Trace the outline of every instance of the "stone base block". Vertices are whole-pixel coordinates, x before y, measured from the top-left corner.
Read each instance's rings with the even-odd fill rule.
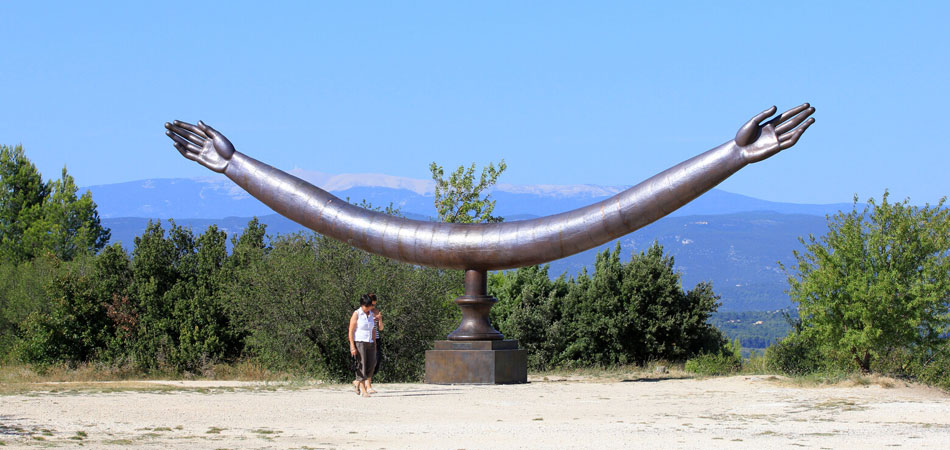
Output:
[[[495,340],[491,341],[436,341],[434,350],[425,351],[425,382],[433,384],[507,384],[527,382],[527,351],[518,348],[516,340]]]

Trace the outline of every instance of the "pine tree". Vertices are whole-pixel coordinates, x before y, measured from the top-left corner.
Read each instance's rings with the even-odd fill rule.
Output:
[[[7,261],[17,263],[32,259],[34,254],[23,246],[23,236],[28,226],[41,217],[43,205],[50,193],[49,184],[43,182],[41,174],[30,160],[25,156],[22,146],[9,147],[0,145],[0,257]]]
[[[28,254],[34,257],[47,250],[62,260],[69,261],[81,254],[93,254],[102,249],[111,237],[110,231],[102,226],[91,192],[87,191],[80,197],[76,196],[78,189],[73,179],[64,166],[60,179],[49,183],[50,194],[40,209],[39,217],[29,223],[24,233],[23,242]]]

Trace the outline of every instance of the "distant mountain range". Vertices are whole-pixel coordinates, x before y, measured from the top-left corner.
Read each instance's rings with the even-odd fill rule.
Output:
[[[714,189],[667,217],[620,239],[622,260],[629,260],[631,253],[645,250],[656,239],[674,259],[687,289],[704,280],[712,281],[714,290],[722,296],[722,311],[770,310],[788,307],[786,274],[777,266],[779,261],[789,266],[793,261],[792,250],[801,248],[797,237],[825,233],[825,215],[852,208],[850,203],[815,205],[771,202]],[[303,227],[276,214],[223,176],[194,179],[155,179],[89,187],[105,225],[112,230],[112,240],[132,249],[135,236],[141,234],[150,219],[171,219],[200,233],[211,224],[216,224],[230,235],[241,232],[251,217],[258,216],[271,235],[302,231]],[[294,169],[292,173],[353,202],[365,200],[376,206],[394,205],[407,217],[424,220],[435,216],[431,181],[375,174],[353,174],[333,175]],[[601,200],[623,190],[626,186],[568,185],[519,185],[499,184],[491,194],[497,200],[495,212],[510,221],[527,219],[566,211]],[[553,277],[561,274],[576,275],[584,266],[591,270],[596,252],[617,244],[612,243],[551,263],[550,273]]]
[[[190,179],[181,178],[144,180],[88,187],[99,207],[102,218],[139,217],[215,219],[229,216],[242,217],[260,216],[274,213],[224,176],[219,176]],[[357,202],[364,199],[377,206],[386,206],[391,202],[405,214],[427,217],[436,215],[433,203],[432,181],[375,174],[355,174],[331,175],[294,169],[292,173],[343,198]],[[499,184],[491,194],[497,200],[495,212],[506,218],[542,216],[574,209],[611,196],[630,186],[565,185],[521,185]],[[850,209],[851,203],[818,205],[772,202],[714,189],[674,213],[673,216],[720,214],[755,211],[768,211],[786,214],[804,214],[824,216],[842,209]]]

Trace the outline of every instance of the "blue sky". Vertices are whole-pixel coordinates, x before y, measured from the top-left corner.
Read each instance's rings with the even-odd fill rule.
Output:
[[[805,203],[849,202],[853,194],[879,197],[885,188],[916,203],[933,202],[950,192],[946,108],[950,101],[947,2],[750,2],[642,2],[427,2],[389,2],[356,7],[310,2],[177,3],[167,2],[88,3],[3,2],[0,6],[0,62],[0,144],[21,144],[48,179],[66,165],[81,186],[154,178],[207,176],[211,172],[181,157],[164,135],[162,124],[170,119],[204,120],[231,138],[238,150],[282,169],[302,168],[332,173],[370,172],[428,179],[431,160],[448,167],[506,159],[509,167],[501,181],[524,184],[631,184],[732,138],[743,121],[774,103],[782,110],[807,101],[817,107],[816,123],[793,149],[741,171],[719,188],[764,199]]]

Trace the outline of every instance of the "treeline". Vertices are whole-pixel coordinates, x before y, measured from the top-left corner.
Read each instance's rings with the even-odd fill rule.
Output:
[[[170,221],[166,230],[160,222],[150,222],[143,234],[135,238],[131,253],[118,244],[104,247],[110,233],[101,226],[90,193],[77,197],[75,185],[64,169],[62,180],[45,182],[20,148],[3,147],[0,161],[0,231],[3,259],[0,269],[0,357],[39,366],[92,363],[150,373],[208,374],[216,364],[252,360],[271,369],[336,380],[352,377],[347,341],[347,320],[362,293],[376,292],[388,323],[381,344],[385,358],[381,381],[421,379],[425,351],[459,324],[460,312],[452,300],[462,292],[462,273],[404,264],[376,256],[311,232],[270,237],[255,218],[240,235],[231,236],[232,252],[225,250],[229,237],[214,225],[199,235]],[[606,366],[662,359],[674,361],[724,349],[725,338],[706,321],[718,306],[718,298],[707,283],[683,292],[672,261],[657,245],[622,265],[618,250],[599,253],[593,272],[551,281],[545,265],[492,274],[488,290],[500,300],[492,312],[497,328],[529,350],[531,368]],[[432,168],[439,190],[440,220],[455,222],[501,221],[491,214],[494,204],[484,192],[504,169],[503,160],[496,171],[491,165],[476,184],[473,168],[455,171],[447,182],[436,164]]]
[[[346,333],[347,319],[362,292],[376,292],[388,323],[382,341],[386,367],[380,374],[382,381],[421,379],[425,352],[435,340],[442,339],[459,323],[460,313],[452,300],[462,292],[462,272],[419,267],[379,257],[316,234],[289,234],[266,239],[264,226],[254,219],[240,235],[231,237],[232,252],[226,252],[227,235],[213,225],[200,235],[171,222],[168,231],[155,221],[136,240],[131,254],[116,243],[97,253],[63,261],[50,254],[19,265],[5,263],[0,271],[0,296],[6,321],[2,333],[8,346],[7,357],[36,365],[94,363],[160,373],[207,373],[216,364],[252,359],[269,368],[335,380],[351,377]],[[490,292],[500,300],[493,310],[493,322],[509,338],[518,339],[529,352],[531,368],[607,366],[659,359],[681,361],[699,353],[720,351],[726,343],[720,332],[706,322],[719,304],[709,285],[703,283],[687,293],[682,290],[671,259],[657,245],[622,265],[618,250],[599,253],[593,274],[550,280],[546,267],[535,266],[491,275]]]
[[[204,374],[216,364],[251,357],[271,368],[331,379],[350,377],[346,320],[361,292],[377,292],[389,319],[385,341],[390,362],[387,372],[391,379],[417,379],[421,374],[424,351],[433,340],[444,337],[456,321],[456,307],[450,302],[461,284],[460,273],[411,266],[376,257],[322,236],[297,234],[279,236],[265,244],[265,228],[254,219],[240,236],[232,237],[233,252],[226,253],[226,234],[213,226],[200,235],[172,223],[167,233],[158,222],[150,223],[130,255],[116,243],[98,253],[63,262],[50,255],[13,269],[18,274],[31,273],[18,284],[4,278],[0,298],[8,299],[3,310],[19,312],[23,320],[4,331],[12,345],[8,356],[36,365],[95,363],[132,368],[145,372]]]
[[[45,182],[20,147],[1,147],[0,158],[0,361],[19,361],[35,365],[94,363],[151,373],[208,374],[216,364],[251,360],[272,369],[337,381],[351,378],[346,322],[362,293],[376,292],[386,319],[380,381],[420,380],[424,369],[424,351],[458,325],[461,313],[452,300],[462,292],[462,273],[397,263],[311,232],[270,237],[255,218],[241,234],[229,237],[214,225],[197,235],[190,229],[151,221],[130,252],[119,245],[105,246],[110,232],[101,226],[91,194],[77,195],[75,184],[64,168],[61,179]],[[776,314],[757,324],[776,331],[760,344],[770,345],[756,366],[791,375],[875,372],[924,381],[950,389],[950,209],[888,202],[886,192],[882,201],[829,218],[827,236],[809,237],[788,273],[791,297],[799,312],[789,314],[790,335],[774,343],[782,328]],[[729,344],[714,323],[724,327],[754,319],[740,314],[715,316],[720,300],[707,282],[684,291],[672,259],[658,244],[622,263],[619,247],[598,253],[592,272],[552,280],[545,265],[491,273],[488,292],[499,300],[491,312],[494,326],[528,350],[530,368],[538,370],[560,367],[604,367],[653,361],[685,361],[687,370],[710,374],[731,373],[742,367],[740,340]],[[461,168],[441,185],[436,204],[441,220],[460,222],[501,220],[491,215],[493,203],[484,192],[501,172],[488,170],[476,184],[473,170]],[[433,179],[441,180],[442,169],[433,164]]]

